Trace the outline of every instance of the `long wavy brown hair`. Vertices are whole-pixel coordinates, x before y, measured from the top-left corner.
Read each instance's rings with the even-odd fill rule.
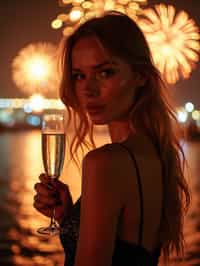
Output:
[[[154,65],[147,42],[142,32],[135,22],[126,15],[116,12],[109,12],[100,17],[91,19],[80,26],[75,30],[73,34],[63,41],[61,63],[62,76],[60,88],[60,96],[68,111],[69,125],[73,125],[74,129],[74,135],[71,141],[70,149],[71,157],[76,161],[79,148],[83,150],[84,146],[88,148],[95,147],[93,135],[93,126],[87,115],[81,109],[77,101],[71,75],[72,60],[71,56],[74,45],[80,39],[91,35],[95,36],[112,55],[119,57],[129,64],[132,68],[134,72],[139,72],[146,80],[145,86],[137,88],[129,118],[131,128],[137,132],[143,132],[150,138],[156,149],[162,163],[163,171],[163,186],[164,196],[163,209],[159,236],[162,244],[162,250],[166,263],[170,255],[174,250],[178,255],[182,254],[184,247],[183,222],[185,214],[190,202],[190,195],[187,183],[184,174],[185,157],[177,134],[178,124],[173,106],[167,94],[168,90],[163,81],[159,72]]]

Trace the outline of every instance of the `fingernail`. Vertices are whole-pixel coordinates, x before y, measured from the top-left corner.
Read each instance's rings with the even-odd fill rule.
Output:
[[[47,183],[47,187],[50,189],[53,189],[53,187],[51,183]]]

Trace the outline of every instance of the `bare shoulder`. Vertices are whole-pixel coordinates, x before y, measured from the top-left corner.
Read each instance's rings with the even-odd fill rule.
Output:
[[[109,201],[108,197],[112,203],[114,199],[117,203],[120,198],[121,203],[120,204],[124,201],[125,195],[125,187],[126,185],[124,181],[124,166],[122,160],[122,156],[120,146],[117,144],[108,144],[89,152],[85,157],[83,161],[82,170],[82,177],[83,191],[85,190],[89,191],[94,190],[96,195],[102,192],[105,198],[106,192],[108,190],[107,197],[107,201]],[[119,195],[121,195],[121,200]]]
[[[103,169],[116,172],[115,171],[123,168],[123,162],[122,157],[123,159],[123,153],[121,147],[117,143],[113,143],[111,144],[107,144],[100,147],[87,153],[83,160],[83,167],[85,166],[90,168],[92,170]]]

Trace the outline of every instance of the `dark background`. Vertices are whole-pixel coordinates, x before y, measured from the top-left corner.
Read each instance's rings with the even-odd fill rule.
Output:
[[[5,1],[1,1],[0,6],[0,34],[1,38],[0,43],[0,98],[25,97],[21,91],[16,88],[11,76],[11,62],[21,49],[31,43],[44,42],[50,42],[57,44],[62,36],[61,30],[53,30],[50,25],[52,20],[60,13],[65,13],[66,8],[59,6],[58,0],[7,0]],[[200,63],[198,63],[197,68],[192,73],[189,79],[185,80],[179,80],[176,84],[171,87],[175,98],[178,104],[183,105],[186,101],[190,101],[194,102],[195,106],[200,109]],[[148,6],[151,7],[155,4],[163,3],[167,4],[171,4],[175,6],[177,11],[185,10],[200,28],[200,0],[164,0],[160,1],[156,0],[148,0]]]

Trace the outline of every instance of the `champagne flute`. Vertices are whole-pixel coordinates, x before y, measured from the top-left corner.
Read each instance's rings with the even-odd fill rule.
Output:
[[[65,154],[65,125],[64,114],[58,113],[52,114],[44,114],[42,122],[42,132],[41,136],[42,146],[42,155],[45,172],[49,177],[58,179],[61,173],[63,167]],[[50,223],[48,227],[41,227],[36,231],[41,234],[51,235],[55,235],[59,234],[61,230],[58,224],[55,219],[55,208],[53,208]],[[49,184],[50,189],[51,188],[51,184]]]

